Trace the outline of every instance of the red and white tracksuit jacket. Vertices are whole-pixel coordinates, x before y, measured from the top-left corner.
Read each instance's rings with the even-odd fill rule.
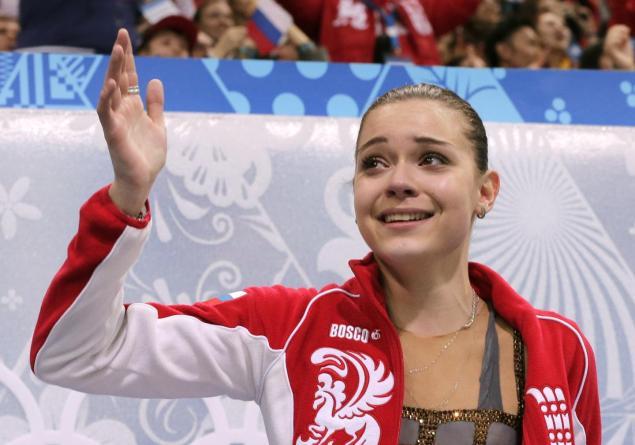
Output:
[[[387,314],[378,269],[372,255],[350,263],[355,276],[341,286],[329,285],[321,290],[288,288],[280,286],[247,288],[226,302],[208,301],[189,306],[136,303],[124,305],[122,288],[127,273],[137,260],[150,231],[149,214],[143,221],[128,217],[115,208],[105,188],[96,193],[81,209],[79,230],[69,246],[68,257],[48,288],[34,334],[31,353],[31,367],[42,380],[86,392],[155,398],[204,397],[224,394],[237,399],[254,400],[260,405],[271,444],[397,444],[404,390],[403,359],[398,335]],[[527,356],[527,362],[523,444],[600,444],[601,430],[595,364],[592,350],[576,325],[558,314],[536,310],[494,272],[481,264],[470,264],[470,278],[479,295],[492,302],[497,313],[522,334]]]

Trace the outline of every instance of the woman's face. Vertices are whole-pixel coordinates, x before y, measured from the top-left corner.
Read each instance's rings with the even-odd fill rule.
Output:
[[[232,10],[227,1],[223,0],[209,2],[204,5],[200,12],[198,24],[199,29],[211,37],[217,41],[220,37],[227,29],[235,24]]]
[[[551,50],[566,51],[571,42],[571,33],[569,29],[566,25],[563,17],[552,12],[544,12],[539,15],[536,25],[537,31],[546,49]]]
[[[485,183],[495,182],[494,199],[498,188],[498,177],[491,171],[484,175],[477,170],[473,145],[465,136],[466,125],[461,114],[436,101],[416,99],[380,106],[367,116],[359,135],[354,182],[354,204],[357,222],[362,236],[378,258],[387,263],[443,256],[454,252],[467,255],[473,217],[480,207],[490,208],[493,201]]]
[[[142,53],[149,56],[186,58],[189,57],[189,50],[188,43],[185,37],[171,30],[166,29],[158,32],[154,35],[148,43],[146,48]]]
[[[516,67],[528,67],[537,68],[541,65],[543,57],[543,48],[539,37],[532,27],[527,26],[523,26],[511,35],[505,43],[508,48],[505,54],[505,61],[507,66]]]

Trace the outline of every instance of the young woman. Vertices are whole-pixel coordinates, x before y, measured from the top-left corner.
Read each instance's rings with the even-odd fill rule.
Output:
[[[274,287],[250,287],[228,302],[207,301],[193,305],[123,304],[122,286],[126,273],[138,257],[149,232],[148,193],[166,158],[162,84],[157,79],[148,83],[147,114],[138,95],[138,81],[128,35],[121,30],[115,44],[97,109],[116,174],[113,184],[99,191],[82,207],[79,231],[70,246],[68,257],[47,291],[32,343],[31,362],[35,373],[43,380],[84,391],[143,397],[204,397],[222,394],[259,403],[271,444],[543,444],[599,444],[601,429],[593,351],[574,323],[556,314],[533,309],[495,271],[467,260],[472,224],[492,209],[499,189],[499,175],[487,168],[487,138],[480,118],[466,102],[447,90],[428,85],[405,87],[389,92],[376,101],[362,119],[355,155],[354,197],[357,225],[373,253],[351,263],[353,277],[341,286],[329,285],[321,290]]]

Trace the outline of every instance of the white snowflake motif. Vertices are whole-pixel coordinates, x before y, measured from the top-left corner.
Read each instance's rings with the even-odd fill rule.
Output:
[[[9,289],[7,295],[3,295],[0,299],[0,303],[7,306],[10,311],[15,311],[23,302],[23,298],[19,295],[17,293],[15,289]]]
[[[19,217],[30,220],[35,220],[40,219],[42,215],[39,209],[32,205],[20,202],[24,197],[28,191],[30,184],[30,180],[26,177],[22,177],[11,187],[8,193],[1,183],[0,186],[0,226],[5,240],[13,239],[17,231],[17,218]]]

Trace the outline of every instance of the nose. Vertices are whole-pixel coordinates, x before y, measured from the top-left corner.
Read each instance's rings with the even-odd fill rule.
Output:
[[[393,167],[386,192],[388,196],[400,199],[417,196],[418,192],[411,174],[409,166],[401,164],[398,164]]]

